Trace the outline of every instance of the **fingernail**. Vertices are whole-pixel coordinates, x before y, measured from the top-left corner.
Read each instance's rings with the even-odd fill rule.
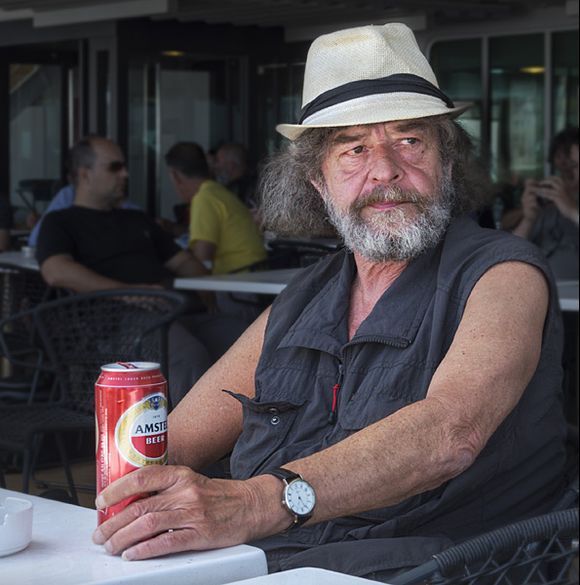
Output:
[[[126,561],[130,561],[134,560],[135,556],[135,555],[132,549],[127,549],[122,553],[121,558]]]
[[[97,509],[101,509],[105,507],[104,501],[101,495],[99,495],[95,500],[95,505]]]
[[[113,550],[113,548],[112,544],[109,540],[104,543],[104,547],[107,552],[112,554]]]
[[[105,541],[104,535],[103,535],[102,531],[98,528],[94,531],[93,536],[93,542],[100,545],[104,543]]]

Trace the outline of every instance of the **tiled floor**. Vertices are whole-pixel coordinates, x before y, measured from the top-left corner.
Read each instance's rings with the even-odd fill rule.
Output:
[[[89,508],[94,508],[95,492],[95,462],[93,458],[92,460],[74,463],[72,467],[72,471],[76,487],[79,504]],[[34,479],[31,483],[30,490],[31,494],[38,495],[49,489],[66,489],[66,478],[61,467],[54,468],[42,469],[37,471]],[[6,488],[18,491],[22,490],[22,480],[20,474],[13,473],[11,474],[6,474]]]

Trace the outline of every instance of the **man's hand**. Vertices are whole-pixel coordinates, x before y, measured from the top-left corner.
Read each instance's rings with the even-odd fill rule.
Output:
[[[139,469],[121,478],[102,491],[96,502],[98,510],[113,505],[130,496],[141,494],[152,494],[130,504],[121,512],[100,525],[93,534],[93,541],[97,544],[103,544],[110,554],[122,554],[124,560],[136,560],[189,550],[203,550],[237,545],[284,529],[288,523],[288,516],[279,504],[281,485],[279,480],[271,476],[261,476],[244,481],[210,479],[182,466],[160,466],[154,465]]]
[[[567,191],[565,184],[561,178],[556,176],[550,176],[535,184],[534,189],[538,196],[547,201],[551,201],[558,209],[562,216],[572,220],[578,216],[578,209],[577,204],[572,194]]]
[[[512,229],[512,233],[524,238],[529,238],[532,232],[534,224],[540,211],[540,205],[538,201],[537,182],[532,179],[527,179],[524,184],[524,190],[521,199],[521,218],[516,226]]]
[[[540,205],[538,201],[539,194],[538,191],[539,187],[538,182],[532,179],[527,179],[524,184],[524,190],[522,195],[521,202],[523,213],[523,219],[533,223],[536,219],[540,210]]]

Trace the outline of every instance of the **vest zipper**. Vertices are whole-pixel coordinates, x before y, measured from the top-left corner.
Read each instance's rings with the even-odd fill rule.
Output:
[[[343,375],[343,366],[342,362],[339,362],[338,369],[338,381],[333,385],[332,390],[332,398],[331,409],[328,420],[329,424],[334,425],[336,421],[337,417],[338,399],[338,395],[342,381]]]

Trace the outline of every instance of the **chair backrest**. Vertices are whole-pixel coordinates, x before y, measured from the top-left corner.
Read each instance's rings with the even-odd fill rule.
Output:
[[[569,585],[578,584],[578,508],[558,511],[521,521],[484,534],[434,555],[432,560],[390,580],[391,585],[413,585],[417,584],[434,585]]]
[[[19,181],[17,191],[27,207],[33,211],[37,211],[36,205],[39,201],[46,205],[52,198],[62,183],[57,179],[24,179]]]
[[[48,292],[48,288],[39,271],[10,264],[0,263],[0,319],[33,307],[46,299]]]
[[[339,240],[333,239],[299,239],[277,238],[268,242],[269,256],[269,263],[271,268],[305,267],[318,261],[327,255],[333,253],[342,248],[343,244]]]
[[[69,406],[84,412],[93,412],[94,385],[103,364],[119,361],[150,361],[159,362],[166,374],[166,328],[185,308],[186,298],[178,292],[161,290],[123,289],[74,295],[40,304],[31,311],[19,315],[14,318],[32,319],[35,332],[58,381],[61,400]]]
[[[0,319],[6,319],[15,314],[32,309],[48,297],[50,290],[42,278],[39,271],[8,264],[0,264]],[[38,367],[42,362],[43,355],[34,339],[34,329],[31,318],[13,321],[6,330],[2,330],[3,345],[0,349],[0,356],[4,357],[17,354],[19,359],[25,362],[32,362]],[[43,380],[37,370],[30,375],[12,367],[5,367],[0,382],[0,400],[7,399],[21,401],[25,399],[33,401],[35,397],[38,384]]]

